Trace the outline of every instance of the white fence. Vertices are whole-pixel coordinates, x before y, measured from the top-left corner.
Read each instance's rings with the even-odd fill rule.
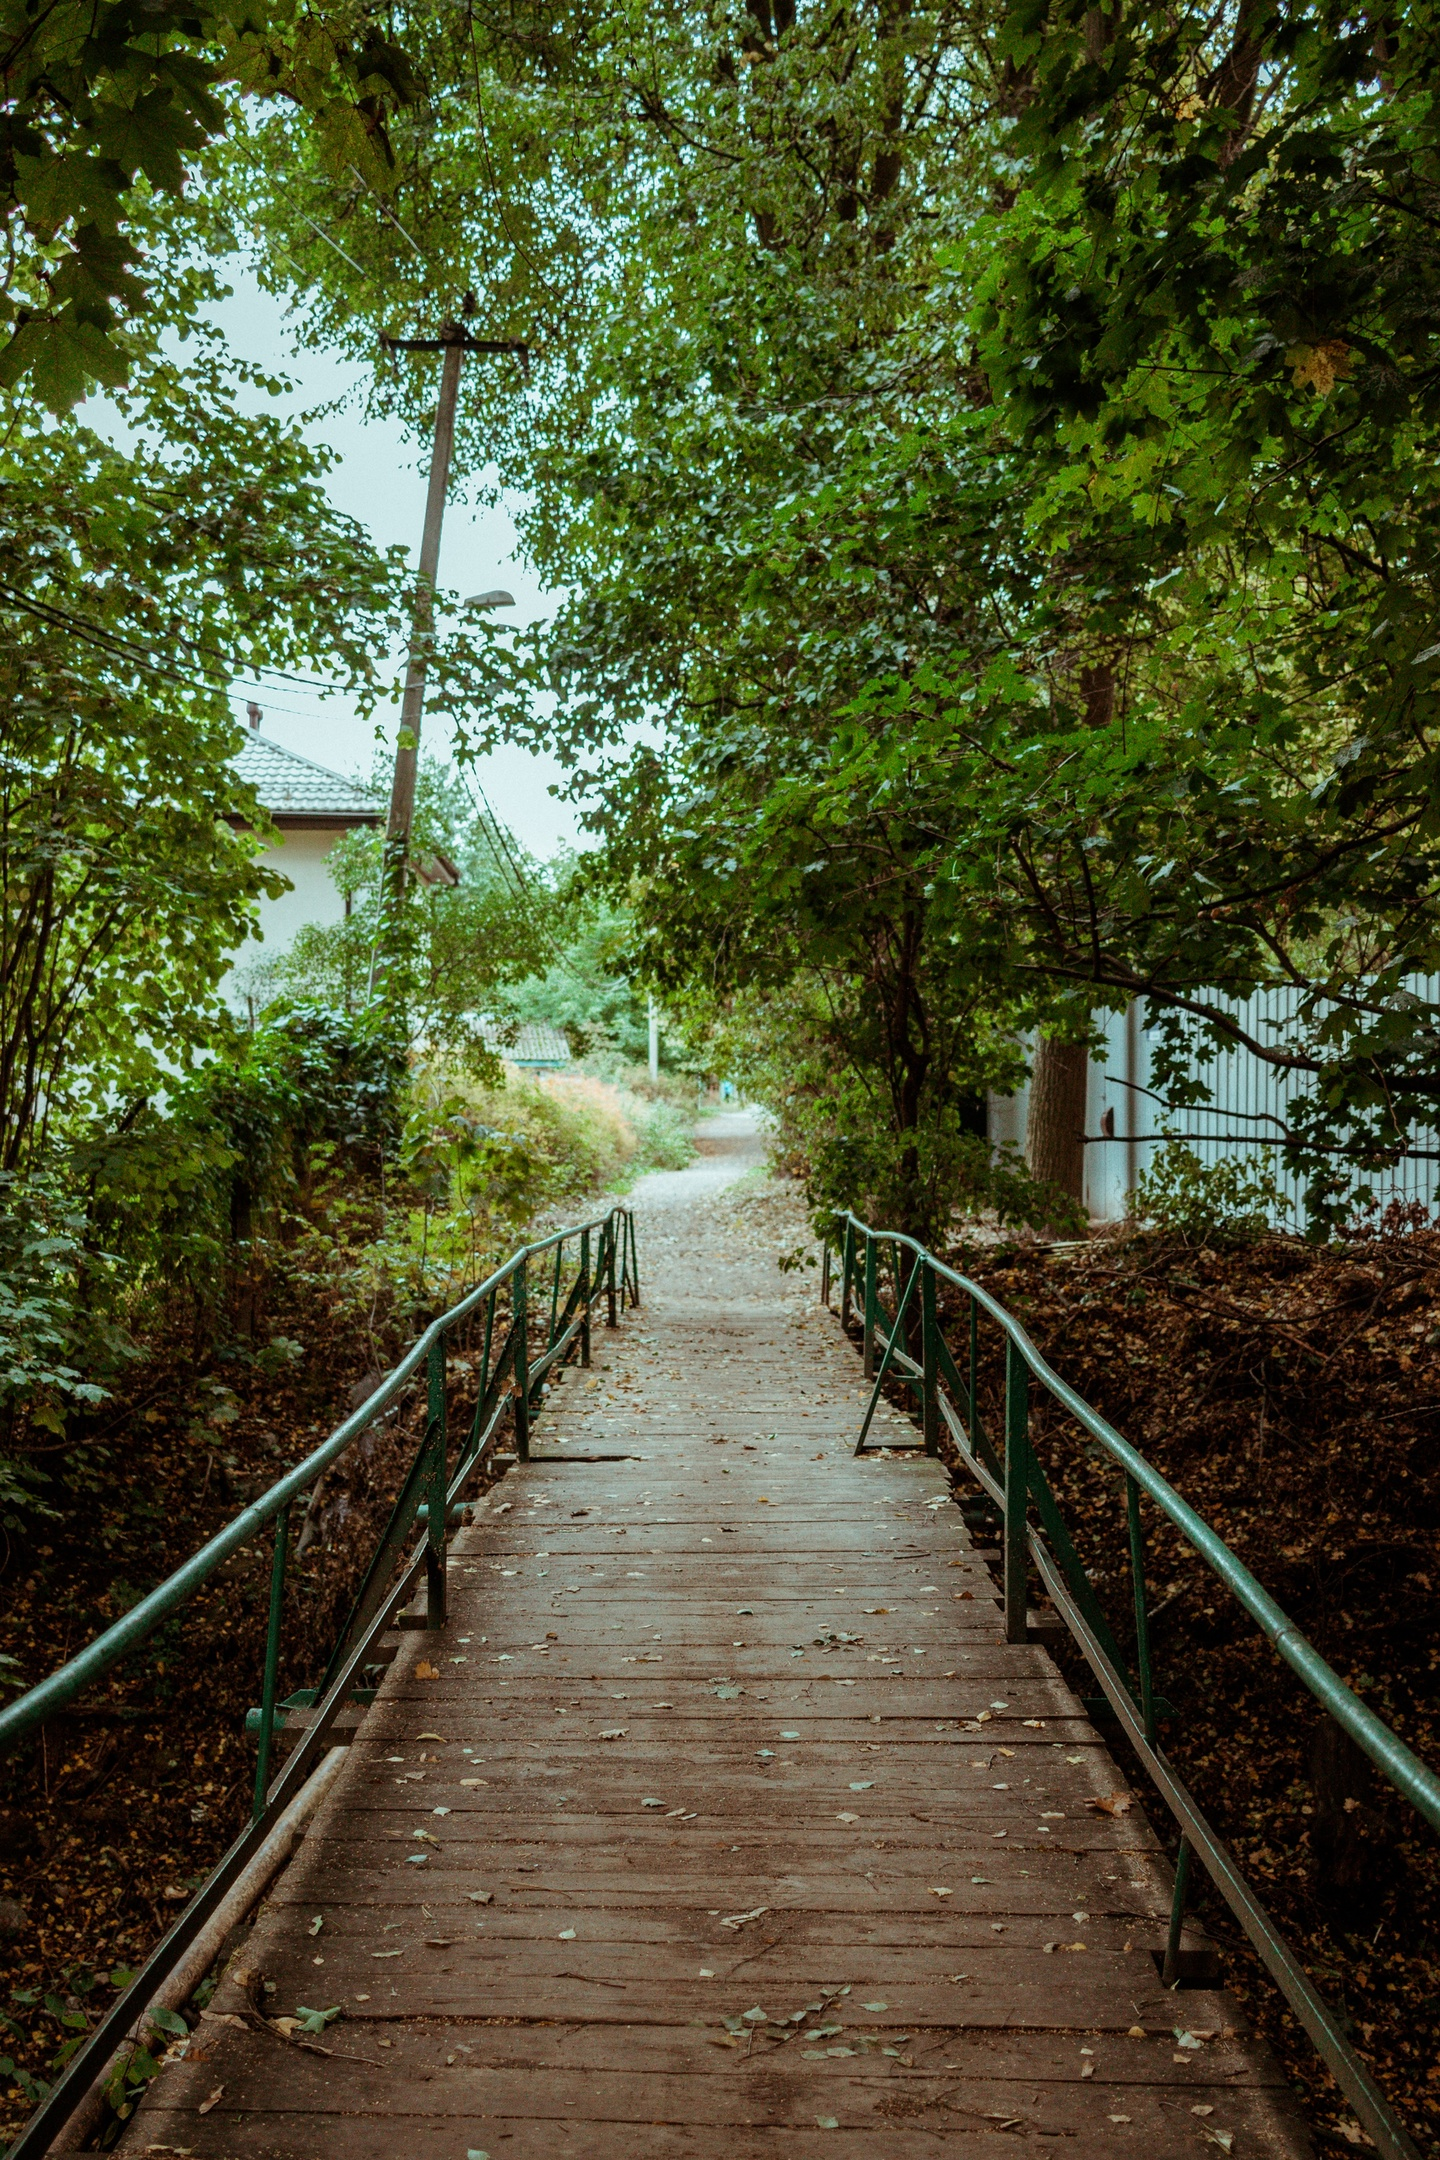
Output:
[[[1137,1180],[1168,1132],[1186,1139],[1204,1162],[1246,1156],[1266,1165],[1293,1204],[1287,1223],[1303,1226],[1303,1185],[1284,1174],[1277,1144],[1294,1095],[1304,1087],[1242,1047],[1217,1053],[1207,1064],[1192,1060],[1188,1072],[1205,1080],[1213,1099],[1206,1107],[1168,1110],[1153,1088],[1150,1045],[1139,1001],[1106,1019],[1104,1054],[1091,1060],[1088,1085],[1085,1202],[1093,1220],[1123,1220]],[[1301,993],[1280,988],[1259,992],[1244,1002],[1215,998],[1256,1039],[1281,1041],[1294,1030]],[[1435,1204],[1440,1162],[1406,1159],[1390,1172],[1355,1180],[1373,1187],[1382,1205],[1393,1197]],[[1013,1096],[989,1098],[989,1133],[992,1141],[1024,1147],[1028,1087]],[[1440,999],[1440,978],[1426,978],[1413,985],[1422,996]],[[1434,1135],[1416,1134],[1416,1147],[1436,1147]]]

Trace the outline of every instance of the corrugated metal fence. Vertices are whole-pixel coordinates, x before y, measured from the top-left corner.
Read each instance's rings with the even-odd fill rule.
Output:
[[[1191,1063],[1188,1072],[1205,1080],[1214,1100],[1206,1107],[1170,1110],[1154,1091],[1150,1042],[1139,1002],[1107,1018],[1103,1056],[1091,1060],[1087,1103],[1086,1202],[1093,1219],[1123,1220],[1136,1181],[1169,1133],[1186,1139],[1205,1163],[1236,1157],[1253,1159],[1275,1175],[1293,1210],[1281,1219],[1299,1228],[1304,1222],[1303,1185],[1284,1174],[1277,1144],[1288,1121],[1291,1100],[1304,1086],[1242,1047]],[[1295,1031],[1301,999],[1298,991],[1280,988],[1261,991],[1245,1001],[1215,998],[1256,1040],[1281,1042]],[[1355,1179],[1373,1188],[1383,1204],[1392,1198],[1435,1203],[1440,1163],[1407,1158],[1389,1172]],[[990,1098],[990,1139],[1023,1147],[1028,1089],[1014,1096]],[[1418,979],[1413,986],[1422,996],[1440,1001],[1440,977]],[[1416,1147],[1435,1148],[1435,1135],[1416,1134]]]

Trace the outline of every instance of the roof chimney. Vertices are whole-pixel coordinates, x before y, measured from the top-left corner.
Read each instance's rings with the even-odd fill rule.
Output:
[[[251,701],[247,703],[247,716],[249,727],[252,732],[259,733],[264,713],[257,703]]]

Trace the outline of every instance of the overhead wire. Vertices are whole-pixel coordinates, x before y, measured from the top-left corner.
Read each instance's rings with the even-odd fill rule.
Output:
[[[158,657],[159,647],[79,615],[52,602],[39,601],[0,580],[0,599],[56,627],[68,628],[75,633],[189,687],[216,689],[223,687],[216,680],[197,683]],[[222,651],[193,639],[185,641],[199,660],[217,662],[230,678],[252,676],[259,682],[264,678],[332,694],[340,693],[344,685],[266,664],[238,660]]]
[[[422,264],[426,264],[425,253],[403,225],[394,211],[384,200],[355,165],[351,163],[348,168],[373,197],[378,207],[381,217],[393,227],[405,240]]]
[[[459,767],[463,783],[476,805],[480,820],[502,873],[520,898],[530,896],[530,882],[511,849],[508,833],[496,814],[483,789],[465,765]]]

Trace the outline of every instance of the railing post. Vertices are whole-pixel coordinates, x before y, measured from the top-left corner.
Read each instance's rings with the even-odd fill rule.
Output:
[[[446,1355],[444,1332],[431,1344],[427,1359],[427,1413],[431,1455],[427,1502],[426,1574],[427,1584],[427,1630],[443,1629],[447,1618],[447,1576],[446,1543],[448,1504],[448,1456],[446,1410]]]
[[[822,1252],[820,1298],[821,1306],[828,1310],[830,1306],[831,1266],[831,1249],[828,1234],[822,1241]]]
[[[490,1359],[496,1303],[498,1291],[491,1289],[486,1304],[479,1399],[483,1400],[490,1383]]]
[[[1152,1671],[1148,1630],[1148,1612],[1145,1576],[1143,1533],[1140,1514],[1140,1489],[1134,1475],[1126,1472],[1128,1524],[1136,1632],[1137,1660],[1140,1678],[1142,1711],[1147,1743],[1154,1748],[1157,1739]]]
[[[1028,1602],[1026,1524],[1029,1482],[1028,1369],[1018,1349],[1007,1335],[1006,1378],[1006,1440],[1004,1464],[1005,1513],[1003,1557],[1005,1640],[1012,1645],[1028,1641]]]
[[[1162,1986],[1172,1989],[1177,1983],[1179,1975],[1179,1959],[1191,1854],[1189,1837],[1182,1830],[1176,1862],[1168,1937],[1162,1973]]]
[[[617,1316],[616,1256],[618,1210],[613,1210],[606,1230],[606,1264],[607,1326],[612,1329],[618,1325]]]
[[[874,1379],[874,1332],[878,1316],[878,1293],[877,1284],[878,1242],[867,1227],[865,1233],[864,1288],[864,1335],[862,1365],[862,1377],[867,1380]]]
[[[590,1232],[588,1227],[581,1232],[580,1276],[581,1320],[580,1338],[582,1367],[587,1368],[591,1365],[590,1268],[591,1255]]]
[[[922,1336],[922,1419],[925,1450],[932,1457],[939,1454],[940,1413],[938,1397],[939,1363],[935,1273],[928,1258],[921,1259]]]
[[[852,1292],[854,1265],[854,1225],[847,1217],[843,1231],[842,1254],[842,1289],[840,1315],[842,1330],[848,1331],[852,1315]]]
[[[513,1318],[515,1333],[515,1435],[517,1460],[524,1461],[529,1458],[529,1422],[530,1404],[528,1358],[528,1334],[527,1262],[522,1256],[512,1277]]]
[[[630,1260],[631,1303],[638,1308],[641,1302],[640,1287],[638,1273],[638,1254],[634,1228],[633,1213],[627,1210],[626,1220]]]
[[[977,1403],[978,1367],[979,1360],[978,1341],[978,1302],[973,1293],[969,1296],[968,1357],[968,1390],[967,1421],[972,1447],[975,1443],[979,1421]]]
[[[559,1293],[565,1240],[562,1236],[555,1249],[555,1264],[553,1272],[550,1308],[546,1346],[547,1350],[553,1347],[556,1338],[559,1301]]]
[[[284,1585],[287,1561],[290,1508],[287,1502],[278,1512],[275,1523],[268,1629],[263,1670],[261,1717],[252,1817],[256,1822],[263,1816],[268,1788],[273,1726],[277,1693],[280,1640],[283,1615]]]

